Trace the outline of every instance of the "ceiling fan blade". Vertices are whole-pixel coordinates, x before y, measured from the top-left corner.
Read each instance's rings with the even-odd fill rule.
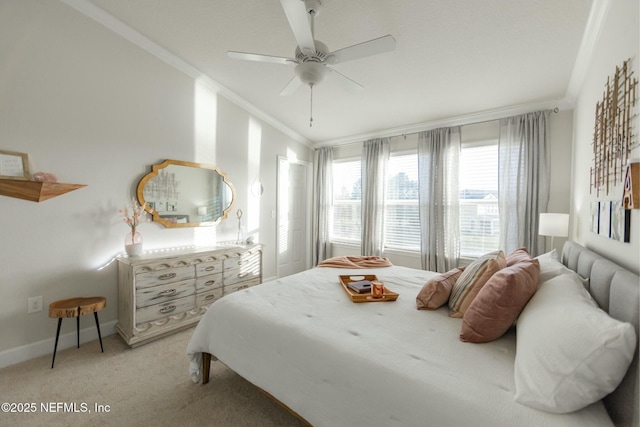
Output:
[[[297,43],[301,51],[307,55],[314,55],[316,51],[310,16],[306,11],[305,3],[300,0],[281,0],[281,4],[286,15]]]
[[[295,59],[265,55],[233,51],[228,51],[227,53],[229,57],[236,59],[255,61],[262,62],[267,62],[283,64],[296,64],[297,62]]]
[[[351,92],[356,93],[360,92],[365,89],[363,86],[346,76],[335,70],[330,68],[331,67],[326,67],[330,77],[333,80],[342,87],[347,90]]]
[[[302,82],[300,80],[297,76],[294,76],[289,82],[282,90],[279,95],[286,96],[290,95],[293,93],[300,87],[302,86]]]
[[[396,42],[390,34],[382,37],[361,43],[332,52],[326,62],[330,64],[336,64],[382,53],[394,50]]]

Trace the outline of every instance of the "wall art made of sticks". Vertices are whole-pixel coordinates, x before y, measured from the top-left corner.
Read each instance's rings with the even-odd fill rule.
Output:
[[[603,94],[602,101],[596,104],[593,143],[593,165],[590,169],[590,192],[595,191],[597,196],[609,194],[609,190],[624,179],[625,171],[631,150],[638,144],[637,136],[633,128],[633,120],[636,116],[637,92],[637,80],[633,75],[629,60],[625,61],[621,67],[617,67],[614,76],[608,78]]]
[[[166,172],[161,170],[156,177],[152,178],[146,185],[144,189],[144,194],[145,200],[177,200],[179,195],[178,189],[180,182],[175,177],[175,173]]]

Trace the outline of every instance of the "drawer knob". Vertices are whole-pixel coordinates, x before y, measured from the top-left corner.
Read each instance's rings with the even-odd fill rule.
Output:
[[[171,279],[177,276],[175,272],[172,273],[167,273],[162,275],[157,278],[160,280],[166,280]]]
[[[203,285],[207,286],[210,286],[216,283],[216,280],[210,280],[204,283],[206,284]]]
[[[238,278],[243,278],[247,276],[248,274],[249,273],[246,272],[238,274]]]
[[[214,266],[209,266],[205,268],[205,271],[212,271],[216,269],[216,267]]]
[[[212,295],[208,295],[205,297],[205,301],[209,301],[215,298],[215,295],[211,294]]]
[[[172,305],[164,307],[159,310],[162,314],[170,313],[176,309],[176,307],[175,305]]]
[[[172,296],[176,294],[177,293],[176,289],[168,289],[170,290],[166,290],[159,293],[159,296],[163,297],[168,296]]]

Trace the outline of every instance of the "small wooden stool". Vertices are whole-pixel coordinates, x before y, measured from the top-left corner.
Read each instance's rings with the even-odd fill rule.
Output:
[[[55,359],[62,319],[76,317],[77,321],[77,347],[80,348],[79,332],[80,320],[80,316],[90,313],[94,313],[95,320],[100,342],[102,352],[104,352],[102,342],[97,311],[98,312],[106,307],[106,297],[80,297],[56,301],[49,305],[49,317],[54,318],[59,318],[58,323],[55,343],[52,363],[51,368],[54,368]]]

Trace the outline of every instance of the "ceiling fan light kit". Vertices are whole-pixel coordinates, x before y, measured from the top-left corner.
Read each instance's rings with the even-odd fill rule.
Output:
[[[326,72],[326,66],[320,63],[316,62],[304,62],[295,66],[295,73],[298,78],[304,83],[308,85],[315,85],[319,83],[324,79]]]
[[[279,94],[288,95],[296,91],[302,83],[311,87],[311,109],[312,101],[313,87],[324,80],[327,72],[331,73],[333,79],[344,88],[356,92],[363,89],[363,86],[331,68],[326,64],[337,64],[348,61],[391,51],[395,49],[395,39],[390,35],[384,36],[344,48],[334,52],[330,52],[325,44],[314,39],[314,18],[320,14],[322,0],[280,0],[281,4],[297,43],[295,51],[295,59],[260,54],[232,51],[227,52],[230,58],[253,61],[268,62],[295,66],[295,76]],[[310,127],[313,121],[311,116]]]

